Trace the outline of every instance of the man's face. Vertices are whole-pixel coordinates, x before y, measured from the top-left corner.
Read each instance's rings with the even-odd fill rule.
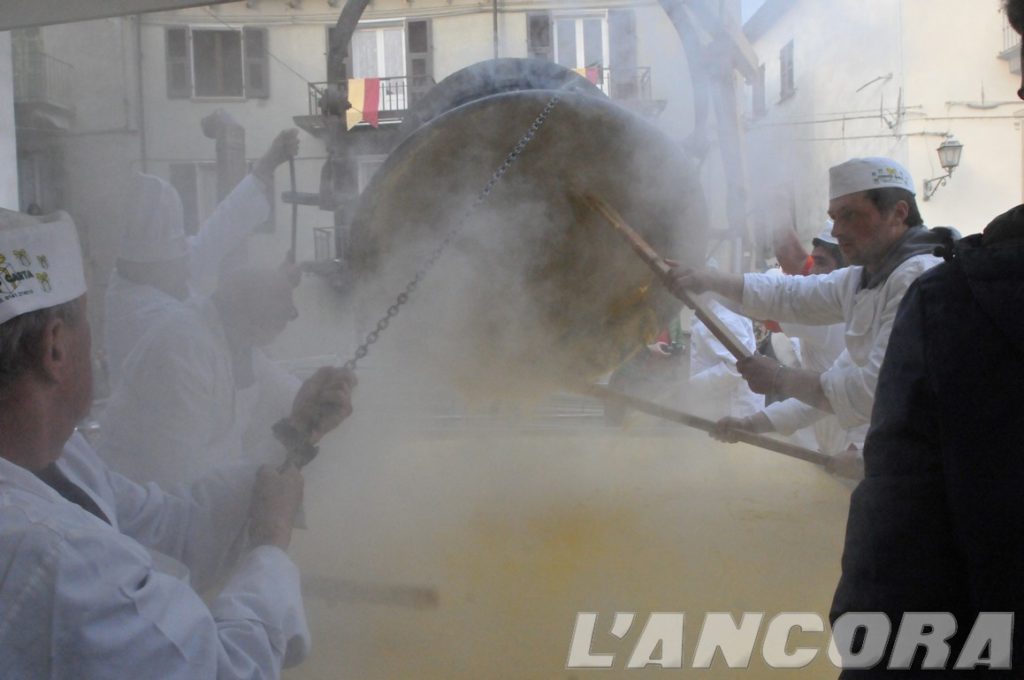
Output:
[[[838,240],[841,252],[847,262],[854,265],[862,265],[870,270],[877,266],[893,244],[902,236],[906,229],[904,222],[908,208],[905,202],[901,201],[885,214],[880,213],[865,191],[834,198],[830,201],[828,213],[834,224],[831,234]]]
[[[811,253],[813,264],[809,273],[816,275],[821,274],[828,274],[840,267],[832,254],[827,248],[820,246],[814,246]]]

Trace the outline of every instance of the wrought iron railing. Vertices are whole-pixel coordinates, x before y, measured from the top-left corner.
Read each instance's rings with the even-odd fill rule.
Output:
[[[424,76],[401,76],[401,77],[378,78],[378,114],[380,119],[385,120],[401,119],[411,106],[435,84],[433,78]],[[341,94],[348,85],[343,82],[318,82],[309,84],[308,91],[309,115],[339,114],[339,110]]]
[[[72,90],[73,66],[65,62],[39,51],[14,51],[14,99],[16,103],[30,104],[48,104],[69,111],[73,110]]]
[[[613,99],[622,100],[648,100],[652,99],[651,86],[651,72],[650,67],[643,67],[628,69],[609,67],[591,67],[576,70],[593,83],[606,94]]]

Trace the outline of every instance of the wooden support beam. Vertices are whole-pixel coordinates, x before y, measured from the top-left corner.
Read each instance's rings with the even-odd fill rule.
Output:
[[[733,66],[748,80],[752,81],[759,71],[760,62],[757,55],[742,29],[738,17],[723,16],[706,0],[662,0],[663,4],[670,3],[675,4],[681,2],[688,8],[704,29],[718,40],[724,40],[729,47],[731,53]]]

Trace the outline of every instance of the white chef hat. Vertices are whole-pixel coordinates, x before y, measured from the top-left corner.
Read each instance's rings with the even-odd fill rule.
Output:
[[[907,190],[912,194],[916,194],[912,177],[903,165],[889,158],[881,157],[869,157],[865,158],[855,158],[830,168],[830,183],[829,200],[835,199],[849,194],[881,188],[898,188]]]
[[[838,240],[831,234],[834,224],[833,220],[828,219],[822,232],[812,239],[812,245],[815,246],[821,245],[832,246],[838,246]]]
[[[74,300],[87,292],[79,240],[75,225],[67,213],[59,212],[37,217],[0,209],[0,324],[25,313],[56,306]]]
[[[163,262],[179,258],[187,255],[187,245],[183,219],[183,207],[180,197],[172,185],[157,176],[139,173],[135,176],[130,184],[122,212],[122,234],[119,253],[121,259],[142,263]]]

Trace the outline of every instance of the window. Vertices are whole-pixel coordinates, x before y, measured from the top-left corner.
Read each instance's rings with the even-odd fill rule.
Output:
[[[608,26],[603,16],[568,17],[556,16],[554,22],[555,31],[554,50],[554,59],[558,64],[573,70],[585,70],[585,76],[607,93],[608,86],[605,68],[609,62],[608,38]]]
[[[400,111],[408,109],[407,91],[405,79],[406,71],[405,31],[403,26],[371,29],[357,29],[353,35],[351,45],[351,61],[352,77],[357,79],[368,78],[380,78],[379,108],[383,111]]]
[[[357,158],[358,189],[360,194],[366,189],[373,177],[386,160],[388,155],[362,155]]]
[[[184,226],[187,234],[192,235],[197,233],[201,224],[212,215],[219,202],[217,190],[217,163],[207,162],[179,162],[170,164],[169,170],[170,174],[169,181],[179,194],[183,205]],[[255,228],[257,233],[273,233],[276,220],[276,201],[270,200],[271,211],[267,221]],[[276,193],[272,182],[268,188],[268,195],[274,197]]]
[[[555,21],[555,61],[566,68],[575,69],[591,67],[603,68],[607,61],[606,23],[602,17],[563,18],[558,16]]]
[[[765,114],[767,109],[766,102],[766,68],[763,63],[759,68],[757,73],[752,83],[752,110],[753,118],[759,118]]]
[[[213,97],[264,98],[269,97],[269,83],[267,37],[266,29],[246,28],[240,30],[216,28],[173,27],[166,30],[167,92],[169,98]]]
[[[404,27],[399,26],[374,29],[359,29],[354,32],[351,43],[352,61],[352,78],[375,78],[404,77],[406,68]]]
[[[244,95],[241,38],[240,32],[231,30],[193,30],[194,94],[198,97],[226,96],[231,97],[240,97]]]
[[[614,16],[609,16],[604,13],[579,16],[539,13],[527,14],[527,50],[530,57],[553,61],[569,69],[581,72],[605,92],[609,93],[608,71],[609,65],[623,72],[635,69],[635,28],[631,12],[613,10]],[[617,36],[622,38],[621,47],[614,55],[609,52],[609,21],[613,24]]]
[[[430,20],[410,20],[403,25],[365,26],[354,31],[347,53],[341,63],[331,60],[330,51],[336,31],[335,25],[327,28],[327,80],[332,83],[351,78],[387,78],[380,85],[379,105],[381,111],[390,112],[405,111],[434,85]]]
[[[794,43],[791,41],[784,46],[780,52],[780,99],[784,100],[792,96],[795,92],[794,61]]]

